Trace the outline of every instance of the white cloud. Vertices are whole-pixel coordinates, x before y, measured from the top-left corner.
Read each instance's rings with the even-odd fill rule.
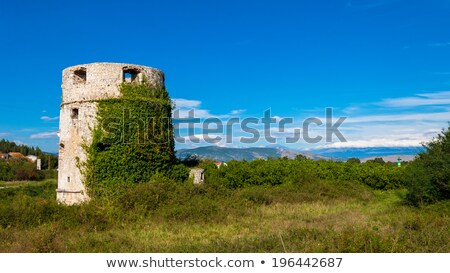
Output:
[[[202,122],[207,118],[219,118],[222,122],[223,130],[220,134],[209,135],[211,139],[218,136],[223,139],[214,145],[223,146],[251,146],[260,145],[265,146],[269,144],[267,139],[264,139],[265,132],[270,134],[278,143],[294,148],[308,150],[317,147],[332,147],[337,148],[360,147],[403,147],[418,146],[430,140],[440,132],[442,128],[447,128],[450,117],[450,90],[431,93],[422,93],[407,97],[389,98],[376,102],[367,102],[360,104],[351,104],[341,110],[343,114],[347,114],[347,118],[338,128],[347,141],[338,143],[337,136],[333,136],[331,144],[326,142],[326,125],[324,116],[316,116],[324,123],[320,126],[313,124],[307,128],[309,137],[321,136],[322,140],[318,143],[306,143],[302,125],[309,110],[304,108],[301,116],[294,117],[293,123],[286,123],[284,132],[279,131],[278,124],[272,124],[270,130],[266,131],[260,120],[258,124],[250,123],[250,127],[258,131],[260,138],[252,145],[242,143],[241,137],[249,138],[253,135],[245,132],[237,124],[233,125],[232,143],[226,143],[227,121],[244,112],[244,109],[232,110],[228,114],[212,115],[209,110],[201,109],[201,101],[195,100],[176,99],[182,103],[176,104],[180,118],[187,118],[189,111],[193,109],[195,118],[199,118],[200,122],[193,125],[195,136],[200,139],[200,146],[210,144],[205,142],[202,132]],[[187,146],[196,145],[185,136],[193,133],[187,130],[187,124],[180,123],[178,128],[180,129],[179,133],[187,143],[183,144],[178,142],[177,146]],[[292,139],[297,128],[302,128],[300,139],[295,143],[285,143],[286,138]],[[272,116],[278,123],[284,116]],[[336,114],[331,123],[335,124],[339,116]],[[240,117],[241,121],[245,117]]]
[[[420,139],[398,139],[380,138],[375,139],[367,140],[352,140],[345,142],[336,142],[323,145],[317,148],[358,148],[379,147],[417,147],[428,140],[424,138]]]
[[[10,135],[10,133],[4,132],[0,132],[0,137],[2,137]]]
[[[234,136],[231,137],[231,141],[229,143],[228,141],[230,138],[225,134],[194,134],[192,135],[179,136],[176,140],[176,144],[182,146],[183,148],[190,147],[208,146],[212,145],[222,147],[237,147],[236,143],[239,144],[240,137]]]
[[[59,116],[52,117],[46,116],[41,116],[40,119],[46,121],[51,121],[58,120],[59,118]]]
[[[443,120],[432,120],[426,121],[419,119],[415,120],[412,119],[404,121],[398,121],[390,122],[379,120],[375,123],[370,121],[357,123],[343,123],[339,129],[342,134],[346,138],[347,142],[337,142],[337,140],[332,143],[320,143],[319,148],[345,148],[354,147],[358,148],[369,147],[400,147],[421,146],[422,143],[426,143],[438,134],[443,126],[445,126],[447,119]]]
[[[177,99],[172,99],[172,100],[175,104],[176,108],[196,108],[200,106],[201,105],[201,101],[195,100],[191,100],[179,98],[175,98]]]
[[[180,118],[206,118],[217,117],[211,114],[210,114],[209,110],[198,109],[192,108],[194,109],[182,109],[176,108],[173,112],[173,117]]]
[[[385,122],[408,121],[425,121],[429,120],[434,121],[448,121],[450,118],[450,112],[439,112],[435,113],[426,113],[402,114],[380,115],[375,115],[359,116],[348,117],[343,123],[358,123],[379,122]]]
[[[172,99],[175,105],[175,109],[173,112],[173,117],[180,118],[197,118],[201,119],[212,118],[216,118],[223,119],[242,114],[247,110],[242,109],[232,110],[230,113],[217,115],[211,113],[210,110],[204,109],[201,108],[202,101],[196,100],[192,100],[180,98]]]
[[[232,110],[230,114],[233,115],[238,115],[242,114],[247,110],[243,109],[240,109],[236,110]]]
[[[187,99],[177,98],[178,99],[173,99],[173,101],[175,105],[175,109],[173,112],[173,117],[180,118],[199,118],[201,119],[215,117],[217,116],[211,115],[209,110],[201,109],[200,110],[201,102],[202,101],[196,100],[191,100]]]
[[[361,108],[356,106],[349,106],[345,108],[341,111],[344,113],[348,115],[361,110]]]
[[[442,92],[427,93],[419,94],[419,96],[421,96],[433,99],[450,99],[450,91],[440,91]]]
[[[53,138],[57,137],[57,132],[44,132],[42,133],[34,134],[29,137],[32,139],[42,139]]]
[[[450,117],[450,91],[443,91],[431,93],[422,93],[407,97],[385,99],[377,103],[364,103],[365,107],[358,105],[354,105],[344,110],[350,115],[339,128],[340,132],[345,136],[347,142],[339,142],[335,138],[332,143],[322,142],[312,148],[347,148],[354,147],[358,148],[369,147],[403,147],[418,146],[429,141],[439,133],[442,128],[447,128]],[[369,112],[374,114],[366,114]]]
[[[420,106],[443,105],[450,105],[450,91],[440,91],[442,92],[431,93],[417,94],[416,96],[412,97],[392,98],[384,99],[382,102],[378,103],[380,106],[393,107],[415,107]]]

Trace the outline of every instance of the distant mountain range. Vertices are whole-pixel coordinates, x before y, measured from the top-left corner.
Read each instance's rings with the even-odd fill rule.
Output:
[[[265,159],[271,157],[277,158],[282,157],[294,158],[298,155],[302,155],[308,158],[317,160],[318,159],[344,161],[352,157],[360,158],[363,162],[377,157],[381,157],[386,161],[396,161],[398,156],[404,161],[409,161],[413,159],[417,153],[423,149],[419,147],[387,147],[365,148],[330,148],[313,150],[313,152],[307,151],[300,151],[280,146],[272,147],[237,148],[230,148],[214,146],[207,146],[190,149],[182,149],[177,151],[177,157],[181,159],[186,158],[192,155],[196,155],[201,158],[208,158],[213,160],[226,162],[232,160],[244,160]]]
[[[278,148],[265,147],[243,148],[231,148],[212,146],[208,146],[204,147],[200,147],[192,149],[183,149],[177,151],[177,156],[182,159],[194,154],[202,158],[207,158],[219,161],[242,160],[246,160],[248,161],[256,159],[265,159],[269,157],[276,157],[274,158],[283,157],[294,158],[298,155],[302,155],[312,159],[327,159],[326,157],[307,152],[302,152],[276,147]]]
[[[340,160],[345,160],[353,157],[362,159],[364,162],[364,159],[372,159],[378,157],[382,157],[386,161],[393,161],[391,157],[395,155],[395,162],[398,156],[406,158],[408,158],[407,162],[408,161],[413,159],[415,155],[421,151],[423,151],[423,147],[370,147],[366,148],[331,148],[317,149],[313,152],[333,159]]]

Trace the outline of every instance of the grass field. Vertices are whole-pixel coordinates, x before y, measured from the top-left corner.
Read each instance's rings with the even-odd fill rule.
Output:
[[[375,191],[363,185],[319,180],[299,185],[259,186],[233,190],[208,185],[198,186],[170,183],[166,181],[141,184],[113,201],[94,201],[88,204],[69,207],[58,205],[55,200],[56,180],[48,180],[43,182],[17,183],[0,183],[0,225],[0,252],[7,252],[450,252],[450,202],[446,201],[423,207],[413,207],[403,204],[404,190]]]

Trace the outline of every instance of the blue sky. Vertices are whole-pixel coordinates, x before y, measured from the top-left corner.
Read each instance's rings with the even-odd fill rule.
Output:
[[[225,121],[230,118],[261,117],[268,108],[276,118],[292,117],[296,122],[283,133],[273,133],[280,140],[301,124],[304,119],[310,117],[324,118],[325,108],[332,107],[335,117],[348,117],[340,128],[348,142],[318,143],[313,145],[301,141],[289,146],[300,149],[314,149],[320,147],[414,146],[428,140],[445,127],[450,119],[450,0],[406,1],[399,0],[287,1],[147,1],[138,4],[121,1],[12,1],[0,0],[0,72],[1,92],[0,137],[31,145],[38,145],[44,150],[56,153],[59,107],[61,100],[61,71],[66,67],[78,64],[97,62],[119,62],[140,64],[159,68],[165,72],[167,89],[180,110],[195,109],[200,118],[217,117]],[[251,145],[245,145],[239,142],[216,144],[224,146],[267,146],[263,140]],[[178,148],[206,145],[206,142],[177,144]],[[323,133],[323,126],[312,126],[313,135]],[[233,136],[237,139],[245,134],[237,129]],[[256,130],[264,130],[260,125],[255,125]]]

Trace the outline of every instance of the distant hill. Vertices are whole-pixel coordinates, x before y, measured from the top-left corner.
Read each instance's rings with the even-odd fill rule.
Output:
[[[381,157],[386,161],[396,162],[399,155],[403,161],[408,161],[413,160],[415,155],[424,149],[419,147],[386,147],[364,148],[332,148],[311,150],[312,152],[301,151],[287,148],[282,146],[245,148],[232,148],[213,146],[208,146],[189,149],[182,149],[177,151],[177,157],[181,159],[188,157],[195,154],[201,158],[207,158],[218,161],[243,160],[266,159],[270,157],[278,158],[283,157],[294,158],[298,155],[302,155],[308,158],[317,160],[318,159],[344,161],[350,158],[355,157],[359,158],[364,162],[377,157]]]
[[[182,159],[194,154],[202,158],[207,158],[218,161],[243,160],[266,159],[270,157],[278,158],[281,157],[295,158],[298,155],[302,155],[308,158],[313,159],[329,159],[322,156],[307,152],[301,152],[282,148],[278,147],[274,148],[270,147],[239,148],[231,148],[212,146],[208,146],[206,147],[200,147],[192,149],[183,149],[177,151],[177,157]]]

